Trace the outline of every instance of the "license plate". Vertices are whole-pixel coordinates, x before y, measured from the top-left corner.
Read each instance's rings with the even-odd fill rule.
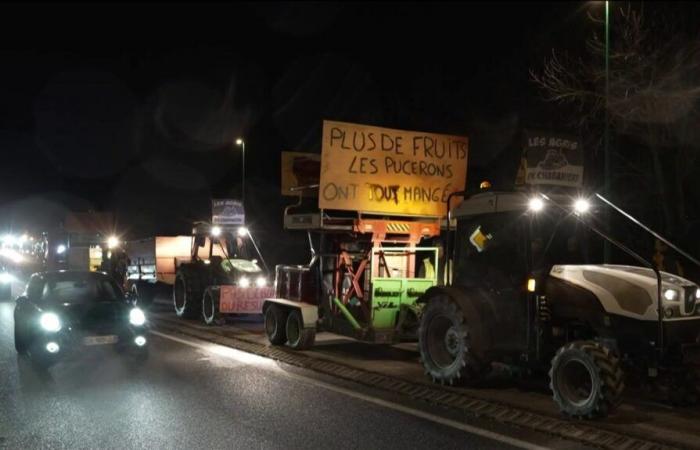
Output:
[[[108,335],[104,336],[95,336],[85,337],[83,340],[84,345],[99,345],[114,344],[118,342],[118,336],[114,335]]]

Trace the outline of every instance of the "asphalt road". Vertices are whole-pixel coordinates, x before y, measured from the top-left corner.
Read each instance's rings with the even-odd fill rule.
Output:
[[[134,367],[110,352],[85,355],[85,359],[61,363],[46,372],[37,371],[26,358],[18,358],[13,347],[12,302],[2,302],[0,309],[0,448],[247,448],[325,448],[341,449],[414,448],[513,448],[505,442],[474,434],[334,390],[303,376],[293,376],[283,370],[274,362],[210,344],[180,342],[152,334],[150,359],[141,367]]]

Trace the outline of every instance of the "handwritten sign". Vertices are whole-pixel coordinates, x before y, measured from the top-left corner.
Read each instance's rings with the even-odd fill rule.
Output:
[[[468,144],[468,139],[464,137],[398,130],[355,124],[331,121],[324,121],[323,131],[321,171],[319,193],[319,207],[325,209],[351,210],[373,213],[441,217],[446,215],[446,199],[450,193],[464,189],[466,179]]]
[[[525,131],[523,137],[524,157],[521,166],[521,175],[524,168],[524,183],[528,185],[550,185],[581,188],[583,179],[583,153],[580,141],[574,137],[546,132]],[[518,181],[523,182],[522,178]]]
[[[212,223],[218,225],[244,225],[245,221],[245,216],[242,202],[238,200],[228,199],[212,199]]]
[[[220,313],[227,313],[250,314],[262,314],[262,305],[265,299],[274,297],[274,288],[270,287],[261,288],[253,287],[246,288],[229,285],[222,285],[220,288]]]
[[[300,193],[305,196],[315,196],[319,190],[313,189],[308,189],[300,191],[294,191],[293,188],[304,187],[319,184],[320,169],[321,163],[321,154],[282,151],[281,156],[281,181],[282,195],[289,195],[296,196]]]

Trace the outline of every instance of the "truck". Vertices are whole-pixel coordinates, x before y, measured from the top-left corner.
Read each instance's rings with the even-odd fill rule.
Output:
[[[222,324],[226,318],[239,314],[262,314],[262,298],[270,294],[271,290],[264,260],[249,230],[243,226],[228,226],[199,222],[194,224],[191,236],[155,237],[127,243],[127,249],[131,263],[128,268],[128,285],[143,304],[150,304],[157,294],[171,295],[175,313],[179,318],[200,319],[207,325]]]

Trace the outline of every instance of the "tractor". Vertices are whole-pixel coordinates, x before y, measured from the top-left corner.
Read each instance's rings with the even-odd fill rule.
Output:
[[[215,225],[200,222],[195,224],[192,235],[191,260],[177,264],[173,288],[173,302],[176,315],[183,318],[200,318],[209,325],[222,323],[227,315],[240,314],[261,314],[263,298],[271,295],[272,289],[269,285],[266,265],[252,236],[246,227]]]
[[[548,375],[553,398],[562,413],[575,418],[605,417],[620,403],[626,377],[665,387],[671,401],[678,403],[697,400],[697,391],[694,367],[700,359],[700,291],[695,283],[676,275],[660,271],[647,259],[610,235],[597,222],[592,208],[593,200],[560,193],[488,192],[460,193],[465,200],[449,212],[447,226],[457,224],[445,251],[450,276],[444,286],[431,287],[416,301],[422,308],[418,337],[422,363],[426,373],[434,382],[451,385],[476,383],[488,376],[497,363],[512,368],[515,373]],[[607,241],[638,265],[592,264],[593,239]],[[600,195],[595,195],[596,210],[612,207],[641,228],[659,238],[663,238]]]

